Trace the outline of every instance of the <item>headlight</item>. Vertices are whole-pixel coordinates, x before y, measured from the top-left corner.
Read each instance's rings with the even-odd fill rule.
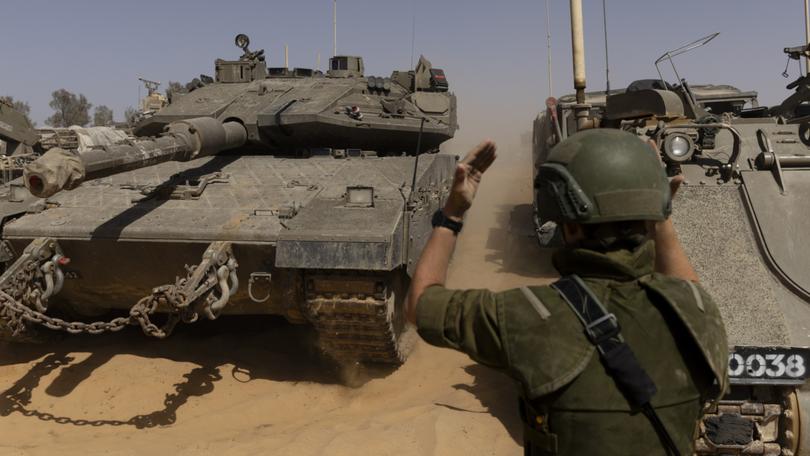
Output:
[[[681,133],[675,133],[666,136],[663,146],[664,152],[668,161],[680,163],[688,161],[691,157],[694,151],[694,143],[691,137]]]

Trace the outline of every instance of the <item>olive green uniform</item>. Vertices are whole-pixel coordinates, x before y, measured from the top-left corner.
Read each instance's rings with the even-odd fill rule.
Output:
[[[649,420],[639,413],[631,413],[628,403],[602,365],[595,348],[585,335],[583,326],[556,290],[550,287],[532,287],[495,293],[485,290],[451,290],[433,285],[424,292],[417,307],[417,323],[420,335],[431,344],[463,351],[479,362],[505,372],[521,384],[528,409],[524,431],[527,453],[572,455],[611,454],[666,454]],[[578,274],[601,303],[617,317],[625,340],[659,389],[651,403],[682,453],[691,454],[695,429],[704,401],[723,392],[727,384],[726,368],[728,348],[722,320],[714,302],[699,285],[654,273],[654,244],[649,241],[632,251],[621,250],[605,253],[584,249],[565,249],[554,254],[554,265],[562,275]]]

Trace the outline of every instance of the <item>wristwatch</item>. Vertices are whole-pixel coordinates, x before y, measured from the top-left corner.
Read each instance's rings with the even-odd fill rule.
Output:
[[[460,232],[464,223],[455,221],[449,218],[444,214],[442,209],[438,209],[434,214],[432,218],[432,224],[433,228],[440,227],[444,227],[450,229],[456,236]]]

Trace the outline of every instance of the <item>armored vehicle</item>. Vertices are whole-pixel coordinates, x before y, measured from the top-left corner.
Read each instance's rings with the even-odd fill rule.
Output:
[[[13,106],[0,97],[0,184],[7,182],[21,174],[23,165],[35,157],[34,148],[38,140],[38,135],[36,131],[23,114],[15,110]]]
[[[401,363],[406,355],[401,308],[410,273],[430,231],[430,218],[447,194],[456,157],[433,152],[457,130],[455,101],[442,71],[423,58],[413,71],[394,71],[390,77],[365,76],[361,57],[336,56],[325,74],[306,69],[268,68],[262,51],[250,51],[248,37],[239,34],[235,41],[244,53],[238,60],[215,60],[215,77],[200,77],[188,93],[174,96],[171,104],[139,123],[136,138],[78,153],[55,147],[27,167],[23,180],[33,194],[42,198],[31,204],[3,202],[3,274],[0,278],[0,308],[7,334],[19,340],[39,324],[72,332],[104,332],[138,324],[150,336],[166,337],[177,323],[229,314],[278,314],[295,323],[315,325],[323,348],[340,360]],[[125,312],[111,321],[86,323],[112,310]],[[85,322],[60,320],[59,311],[85,316]]]
[[[643,140],[652,142],[670,176],[682,175],[686,178],[673,202],[673,220],[679,236],[704,285],[714,297],[722,313],[730,343],[729,375],[732,387],[720,403],[709,403],[699,424],[696,454],[747,454],[790,455],[810,451],[810,395],[804,391],[810,342],[810,267],[810,251],[803,240],[810,218],[806,203],[810,196],[810,143],[807,117],[802,117],[803,101],[807,101],[806,76],[788,87],[798,87],[798,93],[773,109],[757,105],[756,92],[742,92],[730,86],[691,86],[684,78],[671,85],[665,79],[641,80],[608,94],[585,92],[584,66],[575,64],[576,95],[547,100],[547,110],[534,121],[534,167],[543,163],[551,150],[561,139],[587,128],[616,128],[635,133]],[[560,241],[553,223],[536,218],[537,237],[546,246]],[[656,67],[675,56],[709,43],[716,33],[669,52],[656,61]],[[807,52],[805,46],[785,52]],[[535,208],[547,203],[536,199]],[[583,50],[575,45],[575,55]]]
[[[86,127],[74,126],[66,128],[36,128],[30,124],[24,115],[14,109],[11,105],[0,99],[0,185],[6,184],[22,174],[23,166],[30,162],[49,149],[57,147],[84,152],[93,148],[116,143],[127,139],[131,136],[125,130],[111,127]],[[8,189],[4,185],[0,192]]]

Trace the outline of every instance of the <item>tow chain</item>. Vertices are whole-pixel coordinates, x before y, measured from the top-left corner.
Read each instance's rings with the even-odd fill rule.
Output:
[[[174,284],[154,288],[151,294],[141,299],[131,308],[127,317],[89,323],[69,321],[46,315],[48,299],[61,289],[64,276],[60,267],[69,262],[54,238],[38,238],[33,241],[19,258],[0,277],[0,330],[4,325],[10,330],[12,338],[19,337],[26,332],[28,324],[37,324],[53,330],[59,330],[74,334],[98,334],[118,331],[130,325],[139,325],[146,335],[157,338],[167,338],[179,321],[190,323],[196,321],[200,313],[212,320],[218,316],[238,287],[236,269],[238,265],[233,255],[230,243],[219,241],[213,243],[207,248],[199,265],[187,267],[187,277],[177,278]],[[160,327],[150,319],[158,310],[169,313],[166,320]]]

